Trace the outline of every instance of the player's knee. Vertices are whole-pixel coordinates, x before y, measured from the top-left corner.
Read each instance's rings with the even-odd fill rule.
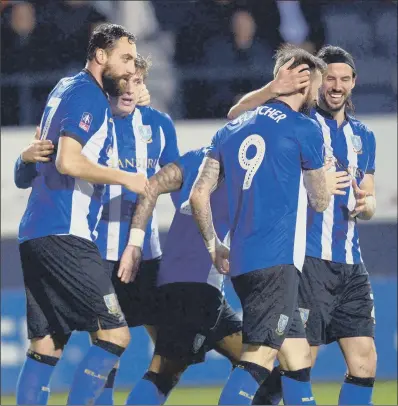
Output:
[[[120,347],[125,348],[129,345],[130,339],[131,338],[129,330],[126,326],[121,328],[109,330],[101,330],[97,332],[97,335],[98,339],[112,343]]]
[[[71,334],[55,334],[53,335],[48,335],[44,337],[36,338],[31,340],[30,345],[30,350],[37,353],[53,357],[61,357],[64,346],[67,344]]]
[[[364,377],[375,376],[377,361],[377,354],[374,342],[374,340],[369,338],[365,340],[361,340],[360,345],[353,348],[355,348],[347,359],[348,369],[350,375],[358,377]]]
[[[157,388],[161,392],[167,397],[173,388],[175,387],[179,380],[181,375],[180,373],[171,374],[165,373],[156,373],[152,371],[148,371],[144,374],[143,379],[152,382]]]

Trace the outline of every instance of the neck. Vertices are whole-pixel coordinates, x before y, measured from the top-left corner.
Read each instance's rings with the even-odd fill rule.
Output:
[[[337,123],[338,127],[339,126],[344,122],[345,118],[345,103],[340,110],[335,111],[331,111],[327,106],[322,100],[319,100],[319,107],[321,107],[321,109],[329,113]]]
[[[90,72],[100,85],[103,88],[102,76],[101,67],[98,65],[93,61],[87,61],[85,68],[86,69]]]
[[[289,105],[292,109],[293,110],[297,112],[299,111],[302,105],[302,96],[299,94],[293,94],[295,95],[285,96],[280,96],[275,99],[280,100]]]

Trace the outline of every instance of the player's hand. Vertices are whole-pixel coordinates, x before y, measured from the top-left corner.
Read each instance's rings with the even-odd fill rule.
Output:
[[[294,62],[294,58],[292,58],[282,66],[279,70],[274,80],[270,83],[270,88],[272,92],[278,95],[283,95],[290,94],[297,91],[302,89],[310,85],[310,75],[309,66],[306,64],[302,64],[293,69],[289,69]]]
[[[136,246],[131,245],[127,245],[122,255],[118,271],[118,276],[122,282],[127,283],[133,282],[135,279],[138,271],[142,256],[141,252],[141,248]]]
[[[230,249],[225,245],[219,241],[216,243],[216,247],[215,252],[212,253],[211,256],[213,263],[219,273],[224,275],[228,274],[230,269],[229,266],[229,257]]]
[[[145,84],[143,84],[140,91],[137,102],[136,104],[139,106],[146,106],[150,105],[151,99],[150,94]]]
[[[149,187],[149,183],[147,178],[144,174],[140,173],[128,173],[126,172],[122,174],[127,177],[123,184],[127,189],[135,193],[143,195],[146,195],[148,191]]]
[[[356,202],[356,204],[354,210],[349,215],[353,218],[360,214],[361,213],[367,210],[366,197],[371,195],[371,194],[359,188],[359,187],[355,179],[352,180],[352,185]]]
[[[52,159],[48,156],[54,153],[54,146],[51,140],[40,140],[40,128],[36,126],[36,132],[33,140],[30,145],[23,150],[21,154],[21,158],[23,162],[27,163],[48,162]]]
[[[342,190],[351,186],[351,178],[348,173],[349,172],[343,171],[328,171],[334,166],[332,162],[328,162],[324,167],[326,172],[326,181],[328,190],[330,194],[337,195],[346,195],[346,191]]]

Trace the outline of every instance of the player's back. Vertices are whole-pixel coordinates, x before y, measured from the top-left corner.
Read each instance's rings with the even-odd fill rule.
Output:
[[[92,76],[85,70],[73,77],[62,78],[50,94],[46,104],[41,122],[41,138],[51,140],[55,147],[55,152],[50,163],[37,163],[38,176],[34,180],[26,211],[21,221],[19,235],[19,242],[48,235],[71,234],[91,240],[95,239],[95,229],[98,219],[104,185],[94,185],[86,181],[61,174],[56,168],[55,161],[60,136],[67,135],[72,137],[82,145],[82,154],[95,163],[106,165],[112,149],[113,135],[110,108],[106,94]]]
[[[158,285],[177,282],[192,282],[207,283],[219,289],[222,287],[223,277],[215,269],[211,270],[212,266],[211,261],[191,212],[189,197],[194,183],[198,175],[200,167],[205,157],[206,148],[202,148],[185,154],[176,162],[183,174],[183,184],[180,190],[171,194],[176,210],[172,223],[170,227],[165,245],[158,278]],[[211,204],[214,223],[218,236],[223,240],[229,229],[229,220],[226,208],[226,189],[224,183],[211,195]]]
[[[305,252],[306,211],[307,201],[302,178],[302,169],[317,169],[323,164],[321,135],[319,127],[314,121],[300,113],[293,111],[285,102],[273,101],[248,113],[229,123],[218,132],[213,141],[212,149],[208,155],[220,161],[221,169],[224,173],[228,194],[229,214],[231,221],[231,277],[259,269],[285,264],[293,264],[301,270]],[[309,163],[311,154],[307,152],[313,135],[319,156],[315,158],[316,164]]]

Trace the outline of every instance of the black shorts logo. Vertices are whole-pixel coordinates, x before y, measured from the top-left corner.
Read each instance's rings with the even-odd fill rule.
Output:
[[[197,353],[202,346],[204,342],[206,337],[201,334],[197,333],[194,339],[194,340],[192,349],[194,353]]]
[[[122,312],[116,295],[115,293],[112,293],[107,295],[103,296],[104,300],[105,303],[109,313],[115,316],[120,318],[122,316]]]
[[[309,317],[309,309],[301,308],[299,308],[301,319],[304,326],[305,328]]]
[[[278,321],[277,329],[275,330],[278,335],[283,335],[289,320],[289,317],[283,314],[281,314]]]

